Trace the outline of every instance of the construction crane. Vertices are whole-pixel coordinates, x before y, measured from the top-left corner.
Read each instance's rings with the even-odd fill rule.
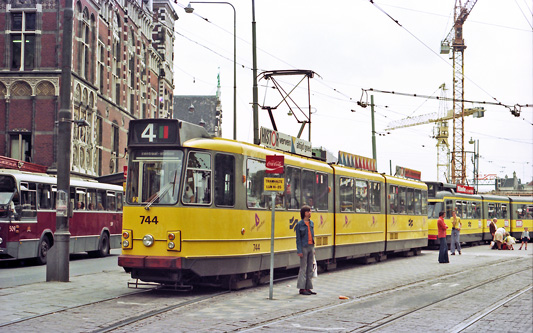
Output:
[[[445,84],[443,84],[439,87],[441,90],[441,105],[438,112],[430,113],[414,117],[410,117],[390,122],[385,130],[386,131],[426,124],[435,123],[433,132],[433,136],[437,141],[437,181],[441,181],[444,179],[448,183],[449,169],[449,162],[448,158],[449,154],[449,147],[448,138],[449,134],[448,125],[448,121],[456,118],[454,115],[454,110],[447,110],[446,103],[447,98],[445,92]],[[464,117],[472,115],[476,118],[480,118],[484,116],[485,111],[483,107],[472,108],[464,109],[462,115]]]
[[[452,172],[451,177],[452,183],[464,185],[466,180],[466,153],[464,149],[464,53],[466,47],[463,37],[463,25],[474,6],[478,0],[456,0],[454,10],[454,23],[452,28],[448,35],[441,43],[441,54],[449,54],[451,46],[453,53],[453,115],[453,145],[451,165]]]

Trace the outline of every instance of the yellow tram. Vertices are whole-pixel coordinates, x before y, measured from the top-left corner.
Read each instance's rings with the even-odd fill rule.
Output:
[[[389,252],[417,250],[427,245],[426,201],[428,189],[424,183],[334,164],[317,159],[227,139],[209,137],[204,128],[178,120],[156,119],[131,120],[128,140],[129,164],[123,220],[122,253],[119,258],[119,265],[131,272],[132,277],[143,281],[179,285],[206,283],[225,285],[235,288],[260,282],[268,273],[270,263],[271,197],[264,189],[266,155],[284,155],[284,190],[275,196],[275,268],[282,269],[293,268],[299,265],[293,228],[300,218],[300,210],[303,205],[311,205],[315,229],[316,257],[319,265],[331,267],[340,259],[383,255]],[[391,212],[390,208],[405,204],[405,209]]]

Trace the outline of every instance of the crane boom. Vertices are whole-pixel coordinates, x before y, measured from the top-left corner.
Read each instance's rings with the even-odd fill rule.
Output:
[[[453,110],[449,110],[445,116],[439,117],[438,113],[434,112],[414,117],[409,117],[402,119],[390,122],[385,130],[387,131],[396,129],[409,127],[426,124],[449,120],[454,119],[454,114]],[[474,117],[482,117],[483,107],[477,107],[473,108],[469,108],[464,110],[464,116],[476,115]]]

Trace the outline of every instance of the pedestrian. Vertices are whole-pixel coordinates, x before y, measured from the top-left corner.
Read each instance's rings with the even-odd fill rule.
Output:
[[[496,225],[497,219],[498,218],[493,218],[490,223],[489,225],[489,229],[491,234],[492,241],[490,242],[490,246],[491,250],[494,246],[495,244],[494,236],[497,229],[497,223]]]
[[[461,249],[459,237],[460,236],[460,232],[462,225],[460,218],[456,216],[456,211],[452,211],[452,217],[451,221],[452,223],[451,244],[451,255],[455,255],[455,250],[457,246],[457,249],[460,256],[461,254]]]
[[[438,231],[438,237],[440,242],[440,246],[439,257],[438,259],[439,263],[449,263],[448,250],[446,240],[446,229],[449,227],[445,224],[444,220],[444,216],[445,212],[441,211],[439,214],[438,223],[437,221]]]
[[[311,215],[311,206],[304,205],[300,211],[301,219],[295,226],[296,237],[297,253],[300,258],[300,267],[298,276],[297,287],[299,289],[299,293],[303,295],[315,295],[316,293],[311,290],[313,287],[312,283],[314,255],[315,254],[314,245],[314,222],[310,219]]]
[[[501,251],[504,238],[506,231],[504,227],[502,227],[497,229],[494,235],[494,241],[496,244],[498,248],[499,251],[500,249]]]
[[[527,250],[527,244],[530,239],[528,228],[529,227],[524,227],[524,230],[521,235],[521,244],[519,250],[521,250],[523,245],[525,245],[525,250]]]
[[[516,242],[514,238],[507,232],[506,231],[504,241],[506,245],[508,250],[514,250],[514,245]]]

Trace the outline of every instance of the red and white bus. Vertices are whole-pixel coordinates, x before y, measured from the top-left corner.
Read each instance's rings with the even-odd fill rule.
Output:
[[[46,263],[47,252],[54,243],[54,238],[53,234],[56,228],[56,206],[57,184],[56,177],[48,174],[39,174],[7,169],[0,169],[0,260],[36,258],[40,264]],[[110,248],[120,248],[122,221],[123,187],[114,185],[101,183],[94,181],[71,178],[70,185],[70,204],[73,208],[69,218],[70,244],[70,253],[87,252],[92,256],[105,256],[109,254]]]

